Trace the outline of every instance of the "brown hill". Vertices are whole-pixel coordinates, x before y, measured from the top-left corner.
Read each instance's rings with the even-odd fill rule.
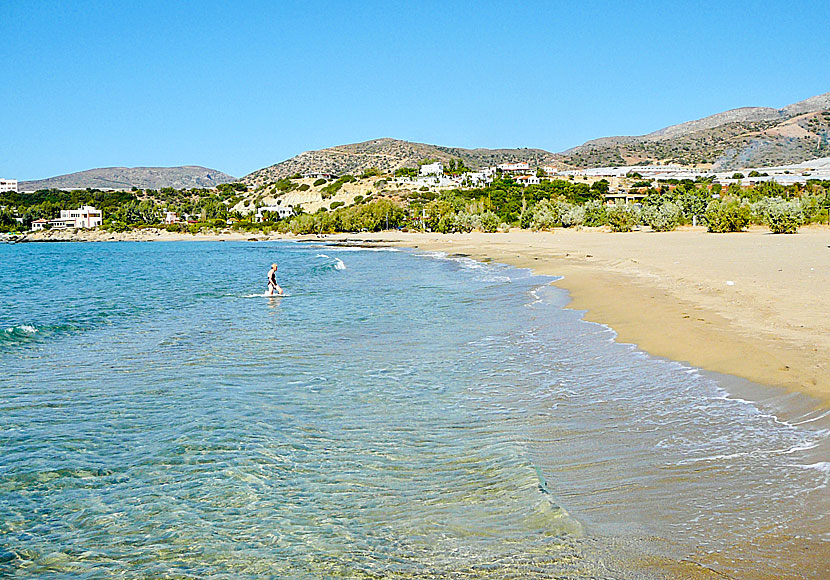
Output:
[[[243,178],[244,182],[251,184],[270,183],[287,176],[311,171],[333,173],[339,175],[349,174],[358,175],[374,166],[382,172],[390,172],[403,167],[418,167],[419,163],[429,159],[446,162],[454,158],[461,158],[467,166],[474,169],[493,164],[519,160],[537,164],[554,163],[558,158],[555,154],[539,149],[469,149],[438,146],[385,138],[345,145],[314,151],[308,151],[287,160],[251,173]]]

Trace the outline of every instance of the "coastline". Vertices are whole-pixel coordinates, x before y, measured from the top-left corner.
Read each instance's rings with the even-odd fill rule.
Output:
[[[803,227],[797,235],[770,235],[764,227],[737,234],[709,234],[702,228],[686,228],[664,233],[645,231],[616,234],[600,229],[558,229],[553,232],[514,231],[497,234],[442,234],[390,232],[328,235],[324,237],[266,235],[231,231],[199,235],[173,233],[162,230],[140,230],[118,234],[95,231],[68,231],[28,235],[26,241],[258,241],[282,239],[376,243],[461,254],[483,261],[491,260],[530,270],[542,275],[561,276],[554,284],[571,293],[569,308],[585,311],[584,320],[606,324],[616,332],[618,342],[630,343],[653,355],[683,362],[708,370],[811,396],[823,407],[830,407],[830,293],[830,227]]]
[[[504,234],[466,234],[450,235],[391,233],[333,236],[329,239],[361,240],[459,254],[486,261],[491,260],[531,270],[541,275],[562,276],[554,284],[567,290],[572,298],[567,308],[585,311],[584,319],[611,327],[618,342],[634,344],[649,354],[686,363],[702,369],[808,395],[823,408],[830,408],[830,318],[821,314],[830,312],[830,228],[804,228],[795,236],[770,235],[763,227],[739,234],[709,234],[702,228],[686,228],[668,233],[639,232],[613,234],[603,230],[539,232],[516,231]]]

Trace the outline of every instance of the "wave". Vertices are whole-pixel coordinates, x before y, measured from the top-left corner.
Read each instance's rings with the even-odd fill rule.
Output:
[[[339,270],[345,270],[346,266],[344,262],[339,258],[333,258],[325,254],[317,254],[316,257],[320,258],[324,258],[330,260],[334,260],[331,265],[332,265],[334,269]]]
[[[37,327],[24,324],[4,329],[0,334],[0,342],[8,342],[12,343],[19,342],[27,342],[33,339],[39,331]]]
[[[79,331],[87,330],[89,326],[73,324],[45,325],[38,326],[30,324],[21,324],[0,330],[0,345],[7,345],[24,344],[37,341],[41,342],[57,335]]]

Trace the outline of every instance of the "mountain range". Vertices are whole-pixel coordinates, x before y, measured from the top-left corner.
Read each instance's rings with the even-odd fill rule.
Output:
[[[19,187],[22,191],[30,191],[53,188],[60,189],[94,188],[103,189],[129,189],[133,187],[141,189],[159,189],[163,187],[170,187],[179,189],[200,188],[211,188],[223,183],[235,182],[236,178],[217,170],[198,166],[182,166],[178,167],[119,167],[99,168],[38,180],[20,182]]]
[[[430,159],[446,162],[456,157],[473,169],[505,162],[526,161],[533,165],[554,165],[562,169],[668,163],[727,171],[742,168],[790,164],[830,156],[830,91],[778,109],[765,107],[744,107],[667,127],[642,136],[618,136],[595,139],[560,153],[530,148],[504,149],[464,149],[384,138],[306,152],[246,175],[241,181],[252,185],[267,184],[298,173],[313,172],[357,175],[372,167],[387,173],[403,167],[417,167],[420,162]],[[179,167],[122,167],[95,169],[41,180],[20,182],[24,191],[46,188],[114,188],[118,189],[174,187],[178,188],[213,187],[222,183],[233,182],[235,178],[219,171],[197,166]]]

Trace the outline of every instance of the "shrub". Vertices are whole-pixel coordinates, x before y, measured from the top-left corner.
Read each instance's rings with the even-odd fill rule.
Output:
[[[788,201],[778,198],[768,198],[760,201],[753,205],[753,210],[770,229],[774,233],[796,233],[799,226],[803,224],[805,220],[804,214],[801,205],[798,201]]]
[[[313,186],[316,187],[318,187],[325,184],[326,183],[326,179],[322,178],[319,178],[313,182]]]
[[[563,215],[572,210],[575,207],[565,202],[542,200],[533,208],[533,216],[531,222],[531,226],[534,230],[547,229],[563,225]],[[578,217],[575,213],[574,218]]]
[[[600,201],[596,200],[587,202],[584,206],[585,213],[584,224],[590,227],[596,227],[608,224],[607,223],[607,209],[605,204]]]
[[[463,211],[456,214],[455,219],[455,231],[462,232],[469,232],[475,229],[481,229],[481,219],[480,215],[466,211]]]
[[[449,213],[440,217],[436,226],[435,229],[437,232],[446,234],[455,231],[456,224],[455,223],[455,214]]]
[[[335,209],[337,208],[345,205],[345,203],[341,201],[337,201],[330,204],[330,209],[334,210]]]
[[[300,191],[308,191],[310,188],[311,187],[307,184],[301,184],[298,189]]]
[[[613,232],[630,232],[636,224],[638,220],[638,212],[633,206],[626,204],[618,204],[610,207],[607,211],[607,218],[608,224]]]
[[[490,210],[484,212],[480,215],[481,225],[481,231],[488,233],[493,233],[497,231],[500,224],[500,221],[497,215]]]
[[[665,202],[658,206],[653,206],[646,208],[643,212],[644,221],[655,231],[669,231],[673,230],[679,225],[682,211],[680,206],[672,202]]]
[[[585,208],[583,206],[575,205],[564,210],[561,215],[561,222],[564,227],[580,226],[585,222],[586,212]]]
[[[723,199],[711,201],[708,205],[705,214],[708,230],[710,232],[722,233],[727,232],[736,232],[744,230],[749,223],[751,216],[751,210],[749,204],[732,197],[728,197]]]

